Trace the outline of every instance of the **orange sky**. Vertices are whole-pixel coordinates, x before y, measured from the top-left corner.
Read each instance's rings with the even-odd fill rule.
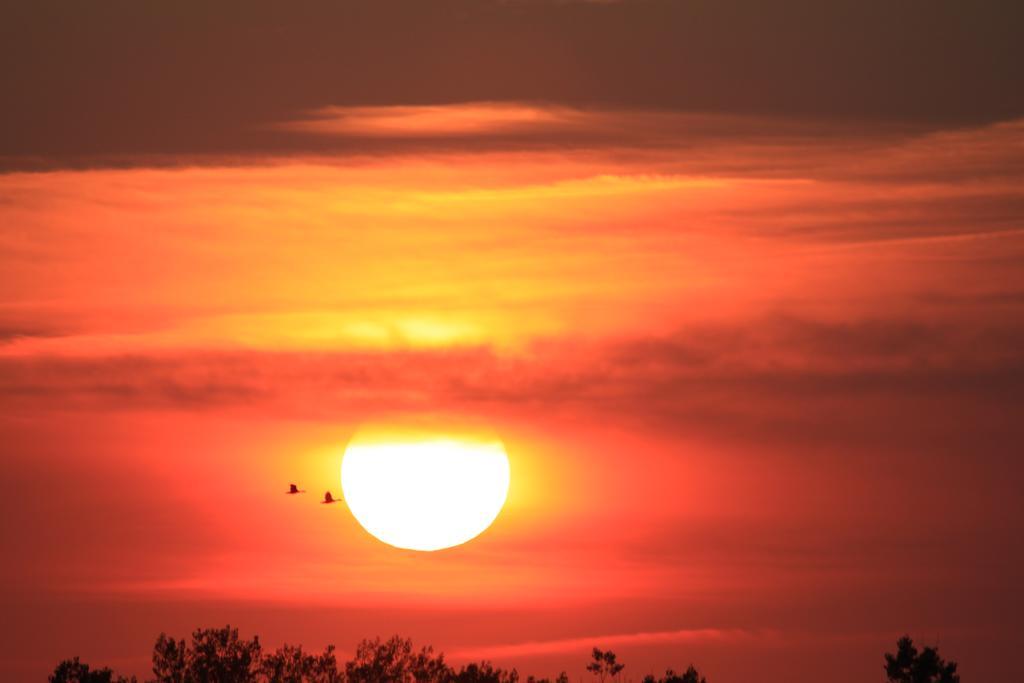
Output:
[[[848,661],[849,679],[870,679],[884,647],[905,630],[940,639],[969,672],[1001,671],[987,649],[1017,636],[1021,469],[1017,461],[1024,228],[1019,224],[1021,123],[1008,123],[951,132],[872,135],[835,144],[820,129],[740,143],[708,135],[686,149],[595,145],[573,150],[454,150],[348,158],[298,157],[171,167],[12,173],[0,177],[3,276],[0,419],[8,477],[5,590],[14,612],[59,636],[43,641],[32,627],[5,635],[10,670],[37,673],[70,652],[144,674],[148,641],[158,632],[229,620],[268,639],[350,647],[363,634],[403,632],[464,658],[482,656],[540,673],[578,666],[591,644],[615,645],[635,672],[698,661],[716,681],[744,681],[757,668],[783,673],[809,649]],[[335,491],[343,445],[361,422],[425,413],[464,416],[487,422],[505,441],[514,468],[509,502],[493,528],[465,546],[433,555],[398,551],[368,537],[346,511],[299,504],[280,493],[288,480]],[[487,134],[490,125],[604,127],[631,115],[609,112],[530,113],[530,107],[472,105],[416,110],[332,112],[386,130],[411,117],[426,130],[470,124],[465,135]],[[658,114],[657,124],[674,131],[688,121]]]
[[[229,622],[273,648],[286,641],[350,654],[359,638],[399,633],[433,645],[457,662],[482,658],[528,673],[581,675],[591,646],[614,648],[633,677],[695,663],[713,683],[789,683],[881,681],[882,654],[905,632],[958,661],[966,681],[1022,679],[1021,651],[1024,400],[1024,97],[1019,86],[1021,5],[911,0],[905,3],[627,0],[604,2],[458,0],[300,3],[288,13],[274,3],[102,2],[57,10],[41,0],[1,7],[0,89],[12,95],[0,110],[0,509],[0,680],[39,681],[64,656],[145,676],[153,639]],[[432,554],[397,550],[370,537],[345,508],[282,495],[288,483],[338,493],[341,453],[360,425],[424,419],[484,424],[504,441],[513,471],[508,502],[492,527],[466,545]]]

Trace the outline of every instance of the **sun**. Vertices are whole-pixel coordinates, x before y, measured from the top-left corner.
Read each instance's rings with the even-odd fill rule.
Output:
[[[395,547],[420,551],[433,551],[460,545],[478,536],[494,522],[506,502],[510,481],[510,463],[503,444],[495,439],[482,439],[477,436],[422,432],[394,434],[362,431],[348,444],[342,460],[341,479],[344,499],[357,521],[374,537]]]

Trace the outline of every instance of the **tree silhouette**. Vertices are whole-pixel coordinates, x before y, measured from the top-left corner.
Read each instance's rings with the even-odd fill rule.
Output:
[[[192,638],[190,669],[193,671],[198,683],[212,682],[223,683],[253,683],[256,679],[261,652],[261,647],[256,636],[250,641],[238,638],[238,630],[227,626],[222,629],[201,629],[194,632]]]
[[[329,645],[322,655],[317,656],[303,652],[302,646],[291,646],[286,644],[275,652],[264,656],[260,666],[260,672],[265,680],[274,683],[340,683],[345,679],[338,668],[333,645]]]
[[[444,683],[450,674],[450,670],[445,663],[442,655],[435,656],[431,647],[424,647],[418,652],[414,652],[411,640],[394,636],[386,641],[378,639],[360,641],[353,660],[347,663],[345,668],[346,680],[350,683]]]
[[[152,670],[155,676],[155,683],[185,683],[187,670],[186,653],[187,649],[184,640],[177,641],[161,632],[155,644],[152,655]]]
[[[195,630],[188,645],[184,639],[176,640],[161,632],[154,646],[152,656],[153,683],[255,683],[262,680],[273,681],[311,680],[319,683],[318,679],[277,678],[263,675],[262,670],[264,659],[258,637],[248,640],[239,637],[238,630],[227,626],[223,628],[199,629]],[[273,655],[268,655],[266,662],[274,663],[278,657],[281,661],[291,656],[291,648],[286,646]]]
[[[592,651],[592,661],[586,665],[586,669],[598,677],[602,683],[609,677],[615,679],[621,672],[626,665],[617,662],[615,654],[611,651],[603,651],[595,647]]]
[[[66,660],[59,663],[52,674],[48,678],[49,683],[135,683],[136,679],[133,677],[129,679],[115,675],[111,669],[105,668],[91,671],[89,665],[81,662],[77,656],[72,659]]]
[[[890,683],[960,683],[960,678],[956,671],[958,665],[954,662],[945,662],[938,654],[937,648],[925,647],[920,653],[909,636],[905,635],[897,641],[897,654],[885,653],[885,670]]]
[[[285,644],[273,652],[264,652],[257,636],[250,639],[239,638],[239,630],[226,626],[222,628],[196,629],[188,641],[161,633],[154,644],[152,655],[153,678],[145,683],[520,683],[520,676],[516,669],[507,670],[496,667],[487,661],[467,663],[459,668],[450,667],[441,655],[428,646],[415,649],[411,640],[395,636],[385,640],[378,638],[360,641],[352,659],[340,667],[332,644],[320,654],[307,653],[302,647]],[[136,679],[117,676],[108,668],[93,670],[77,657],[60,662],[48,679],[50,683],[139,683]],[[591,661],[586,668],[602,680],[619,678],[624,667],[613,652],[594,648]],[[707,683],[692,666],[680,677],[669,669],[664,679],[645,678],[643,683]],[[525,683],[569,683],[569,676],[563,671],[555,679],[528,677]],[[958,683],[958,679],[939,679],[936,683]]]
[[[156,683],[256,683],[258,680],[262,650],[257,637],[247,640],[239,638],[238,630],[226,625],[224,628],[200,629],[193,632],[191,642],[187,647],[184,640],[177,641],[161,633],[154,647],[152,662]]]
[[[488,662],[483,662],[479,664],[475,663],[467,664],[457,672],[451,672],[450,683],[517,683],[519,679],[518,672],[514,669],[510,671],[505,671],[499,668],[495,668]]]
[[[644,676],[643,683],[707,683],[706,678],[700,674],[691,664],[682,675],[677,674],[673,669],[668,669],[665,674],[664,678],[657,679],[652,675]]]
[[[554,683],[569,683],[569,678],[566,672],[562,671],[554,680]],[[553,683],[550,679],[546,678],[538,679],[532,676],[528,676],[527,683]]]

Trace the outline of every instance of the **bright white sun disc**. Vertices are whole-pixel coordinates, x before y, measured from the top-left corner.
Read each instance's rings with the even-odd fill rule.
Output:
[[[506,500],[510,481],[510,465],[501,441],[478,441],[444,437],[409,440],[377,440],[362,442],[356,439],[346,448],[341,467],[342,488],[346,503],[359,523],[374,537],[393,546],[412,550],[431,551],[459,545],[479,535],[496,519]]]

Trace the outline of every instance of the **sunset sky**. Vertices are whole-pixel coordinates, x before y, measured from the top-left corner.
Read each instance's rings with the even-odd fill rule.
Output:
[[[694,663],[715,683],[883,682],[882,655],[906,632],[958,661],[966,682],[1024,680],[1024,495],[1024,40],[1021,2],[732,0],[342,0],[179,2],[11,0],[0,7],[0,514],[0,680],[39,681],[65,656],[145,676],[155,636],[228,623],[274,647],[286,641],[350,654],[359,638],[398,633],[437,647],[455,662],[484,658],[527,673],[580,677],[591,646],[612,647],[633,677]],[[340,458],[360,427],[420,423],[484,426],[504,443],[512,470],[508,500],[492,527],[467,544],[433,553],[399,550],[369,536],[345,507],[314,504],[326,489],[340,495]],[[309,490],[306,499],[282,495],[291,481]]]

